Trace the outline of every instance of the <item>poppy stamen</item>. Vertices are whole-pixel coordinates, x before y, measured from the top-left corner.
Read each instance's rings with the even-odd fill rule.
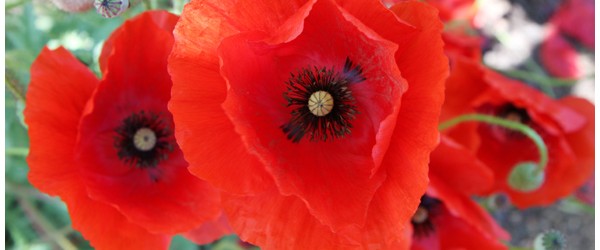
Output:
[[[114,130],[117,134],[114,138],[114,145],[117,150],[118,157],[127,164],[136,166],[141,168],[156,167],[160,161],[168,159],[168,155],[173,149],[174,140],[172,132],[165,123],[161,116],[153,113],[148,113],[141,111],[138,113],[134,113],[123,120],[122,124]]]
[[[292,117],[289,122],[281,126],[282,130],[292,142],[297,143],[306,135],[310,136],[310,141],[325,141],[329,139],[340,138],[350,134],[352,126],[351,121],[355,119],[356,109],[355,100],[349,87],[350,84],[361,82],[367,79],[363,75],[361,65],[355,65],[347,58],[343,68],[341,72],[337,72],[332,68],[307,67],[299,71],[296,75],[292,73],[290,79],[285,83],[289,86],[284,94],[288,106],[293,108],[291,113]]]
[[[428,235],[435,230],[434,220],[436,215],[440,212],[442,202],[435,198],[426,195],[421,196],[421,202],[417,210],[411,219],[411,223],[413,227],[414,235],[417,237],[423,237]]]

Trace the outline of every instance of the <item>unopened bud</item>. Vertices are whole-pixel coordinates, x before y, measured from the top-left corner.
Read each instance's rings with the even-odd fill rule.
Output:
[[[516,165],[513,169],[509,175],[508,179],[508,183],[510,187],[516,190],[524,192],[531,192],[536,190],[543,184],[544,180],[544,172],[538,170],[538,164],[534,162],[523,162]]]

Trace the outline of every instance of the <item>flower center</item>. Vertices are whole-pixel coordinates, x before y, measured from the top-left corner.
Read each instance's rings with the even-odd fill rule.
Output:
[[[156,144],[156,135],[153,130],[149,128],[144,127],[139,129],[138,129],[134,135],[133,140],[135,146],[138,150],[143,151],[148,151],[152,149]]]
[[[284,96],[287,102],[287,106],[292,108],[290,121],[280,127],[292,142],[297,143],[307,134],[311,141],[324,141],[342,138],[351,133],[352,123],[357,113],[355,100],[349,87],[350,84],[358,83],[367,79],[362,75],[362,69],[360,65],[355,65],[347,58],[342,72],[337,72],[332,68],[325,68],[309,67],[301,69],[297,74],[292,73],[290,79],[286,82],[288,86]]]
[[[317,91],[312,94],[309,98],[308,107],[311,113],[319,117],[324,116],[330,113],[332,109],[334,104],[334,100],[332,96],[328,92],[324,91]]]
[[[440,211],[442,203],[441,201],[435,198],[431,197],[427,195],[423,195],[420,203],[418,208],[412,218],[411,223],[413,227],[414,237],[421,237],[426,236],[430,233],[435,230],[433,219]]]
[[[169,155],[173,150],[175,145],[172,131],[168,127],[163,118],[157,114],[142,111],[132,114],[124,119],[119,127],[115,129],[116,135],[114,138],[114,145],[117,150],[117,155],[124,163],[142,168],[151,168],[155,167],[162,161],[167,159]]]
[[[419,224],[424,222],[428,219],[429,213],[427,209],[423,207],[419,207],[411,219],[413,223],[415,223]]]

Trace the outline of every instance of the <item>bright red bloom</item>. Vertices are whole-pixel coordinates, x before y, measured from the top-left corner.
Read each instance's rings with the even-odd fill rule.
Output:
[[[581,65],[579,63],[578,53],[568,41],[553,28],[552,28],[545,39],[542,43],[540,49],[540,59],[546,70],[553,76],[563,78],[579,78],[583,74]]]
[[[491,216],[475,202],[466,195],[458,192],[451,187],[444,184],[442,180],[431,177],[431,183],[429,189],[422,199],[420,206],[412,220],[413,234],[411,248],[413,250],[458,249],[508,249],[508,247],[500,242],[500,240],[507,241],[510,237],[500,226],[496,224]]]
[[[485,193],[493,184],[494,180],[493,174],[486,165],[479,161],[473,153],[448,137],[442,136],[441,143],[431,155],[430,172],[429,171],[430,185],[428,191],[422,198],[419,208],[411,220],[412,228],[412,242],[411,249],[415,250],[444,249],[508,249],[499,240],[508,240],[509,235],[495,223],[493,219],[468,196]]]
[[[402,229],[416,208],[427,184],[426,174],[429,155],[438,140],[437,125],[438,109],[443,99],[443,81],[447,73],[447,61],[443,54],[440,34],[442,27],[435,10],[421,3],[404,2],[388,10],[379,1],[314,1],[193,1],[187,5],[175,30],[176,42],[169,61],[169,69],[174,82],[170,107],[177,125],[176,135],[194,174],[231,193],[222,199],[233,228],[244,240],[268,249],[355,248],[368,245],[383,247],[404,236]]]
[[[565,0],[556,13],[552,18],[550,22],[558,27],[562,33],[579,41],[585,46],[592,49],[595,49],[595,23],[594,19],[595,15],[595,0]]]
[[[587,101],[573,97],[566,97],[559,100],[553,100],[541,93],[519,82],[508,79],[470,60],[459,58],[453,66],[453,71],[447,82],[446,99],[443,109],[441,122],[466,113],[483,113],[517,121],[529,126],[541,136],[548,148],[550,158],[545,170],[545,181],[540,188],[532,192],[520,192],[507,185],[507,176],[517,163],[529,161],[538,162],[539,153],[531,140],[519,133],[495,126],[475,123],[465,123],[449,129],[445,133],[464,147],[474,152],[478,159],[491,168],[494,173],[496,181],[491,191],[505,192],[516,206],[522,208],[537,205],[547,205],[571,193],[585,181],[592,174],[594,167],[594,106]]]
[[[185,232],[217,218],[220,212],[220,195],[211,186],[191,175],[187,170],[188,165],[173,136],[173,120],[166,106],[170,96],[171,81],[166,66],[173,42],[172,29],[179,18],[166,12],[147,12],[127,22],[112,34],[105,45],[100,60],[104,79],[98,80],[93,73],[63,48],[52,51],[45,47],[32,66],[30,83],[25,112],[25,120],[29,127],[31,153],[27,159],[30,166],[29,178],[32,184],[44,192],[61,197],[67,205],[74,226],[95,248],[140,249],[163,249],[167,247],[172,234]]]

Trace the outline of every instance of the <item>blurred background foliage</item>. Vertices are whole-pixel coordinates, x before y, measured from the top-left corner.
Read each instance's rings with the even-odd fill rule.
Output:
[[[52,49],[62,46],[70,51],[100,77],[99,68],[97,61],[104,41],[110,33],[126,20],[147,9],[164,9],[179,14],[187,0],[145,0],[141,3],[135,4],[121,16],[110,19],[103,18],[92,9],[82,13],[68,13],[60,10],[48,0],[5,0],[5,125],[6,168],[5,173],[5,223],[6,249],[92,249],[87,241],[76,231],[71,228],[69,216],[65,205],[60,199],[43,194],[31,186],[27,179],[28,166],[25,160],[29,146],[26,126],[23,119],[24,98],[29,80],[29,70],[32,63],[45,45]],[[565,232],[568,241],[574,242],[573,247],[583,242],[583,246],[593,246],[593,228],[594,209],[570,197],[549,208],[535,208],[524,211],[519,211],[502,201],[502,197],[494,197],[479,200],[491,213],[513,236],[512,244],[523,246],[543,229],[558,228]],[[230,250],[257,249],[243,244],[234,235],[225,237],[209,245],[198,246],[179,236],[173,239],[170,249],[207,249]],[[559,0],[546,0],[526,1],[512,0],[512,6],[528,5],[520,8],[525,10],[532,21],[543,23],[558,5]],[[493,52],[493,41],[499,44],[508,42],[509,36],[503,38],[496,33],[492,43],[487,45],[487,50]],[[585,51],[589,61],[594,61],[592,51]],[[567,93],[571,91],[572,83],[568,82],[568,87],[561,91]],[[497,27],[492,27],[488,33],[500,31]],[[519,71],[503,70],[508,75]],[[593,80],[593,69],[588,72]],[[548,78],[543,78],[541,82],[548,82]],[[504,51],[500,55],[508,55]],[[493,67],[501,67],[486,63]],[[520,78],[518,74],[512,77]],[[535,226],[529,228],[529,223]],[[570,223],[563,223],[568,219]]]

